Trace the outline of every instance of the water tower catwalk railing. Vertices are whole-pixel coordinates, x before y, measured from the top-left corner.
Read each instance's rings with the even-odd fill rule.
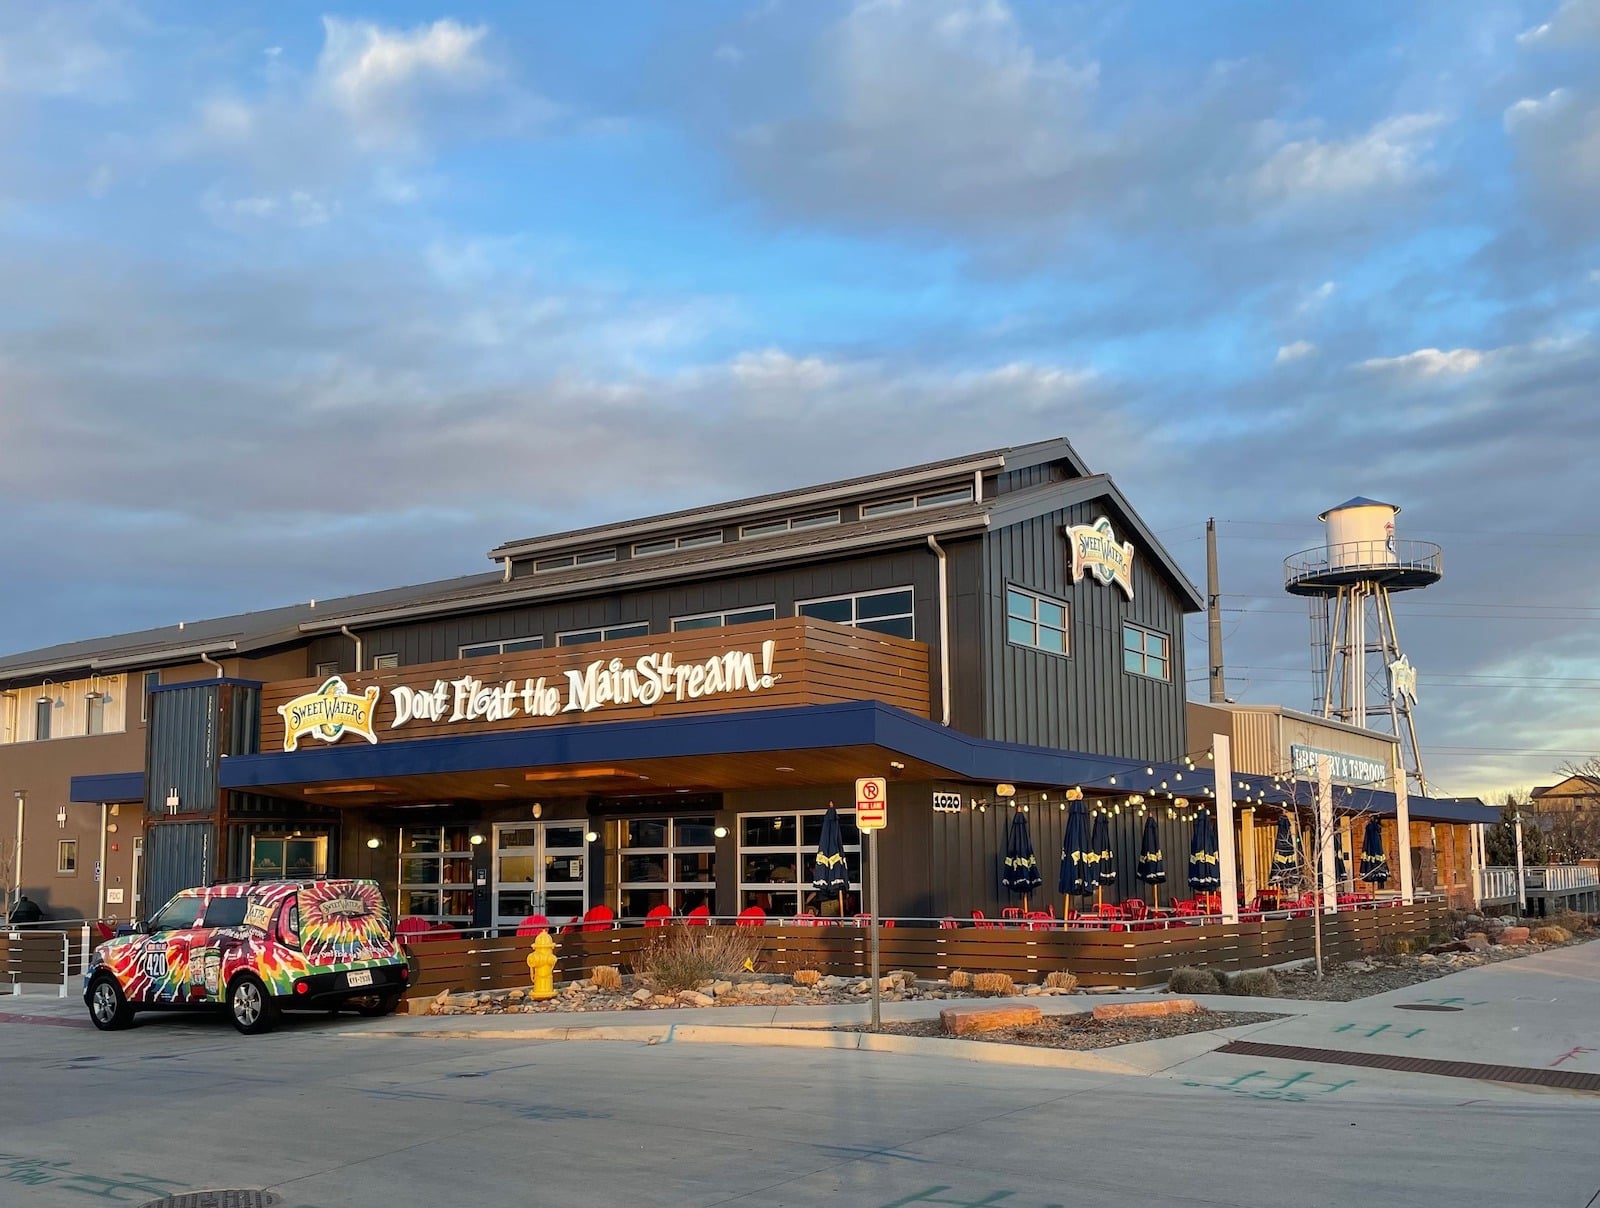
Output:
[[[1289,556],[1284,563],[1286,589],[1293,594],[1326,595],[1330,589],[1360,581],[1381,581],[1391,590],[1419,588],[1437,581],[1442,576],[1442,550],[1438,544],[1423,541],[1390,539],[1379,541],[1361,541],[1307,549]]]

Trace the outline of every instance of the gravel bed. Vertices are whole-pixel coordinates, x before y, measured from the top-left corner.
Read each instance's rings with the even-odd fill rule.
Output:
[[[970,1040],[1048,1048],[1079,1050],[1098,1049],[1268,1021],[1285,1017],[1279,1014],[1259,1012],[1218,1012],[1199,1008],[1194,1013],[1143,1019],[1096,1021],[1089,1012],[1046,1017],[1039,1024],[947,1037],[937,1019],[882,1024],[880,1032],[894,1035]],[[870,1029],[864,1026],[843,1026],[832,1030],[861,1033]]]

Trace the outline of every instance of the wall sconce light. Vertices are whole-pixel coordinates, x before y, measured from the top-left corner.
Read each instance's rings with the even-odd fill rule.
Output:
[[[542,803],[534,802],[531,808],[531,814],[534,819],[539,819],[542,815]]]
[[[470,845],[479,846],[485,841],[485,836],[480,833],[473,833],[469,838]]]
[[[1001,783],[996,785],[995,791],[997,796],[1004,798],[1010,798],[1015,795],[1016,789],[1014,785],[1005,783]]]
[[[720,839],[726,838],[729,832],[727,827],[719,825],[715,827],[713,833],[715,838]]]
[[[890,761],[889,766],[893,771],[903,771],[905,768],[905,763],[898,761]]]
[[[1069,801],[1080,801],[1084,799],[1084,793],[1080,786],[1075,786],[1067,790],[1066,796]]]
[[[173,787],[169,789],[169,793],[165,800],[166,807],[169,814],[175,814],[179,811],[181,800],[176,788]]]
[[[43,704],[54,704],[54,696],[49,690],[54,682],[47,678],[41,685],[38,703]]]
[[[593,843],[597,841],[599,837],[597,833],[591,830],[585,833],[585,841],[588,843]]]
[[[108,834],[114,834],[118,833],[119,827],[117,823],[112,822],[107,825],[106,830]]]
[[[376,836],[366,839],[366,846],[370,849],[376,849],[381,846],[382,840]]]

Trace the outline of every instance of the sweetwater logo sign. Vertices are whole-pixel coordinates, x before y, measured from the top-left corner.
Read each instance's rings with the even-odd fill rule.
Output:
[[[430,686],[399,685],[388,690],[393,713],[388,726],[391,730],[415,723],[495,722],[520,718],[546,718],[568,713],[586,714],[608,707],[655,705],[663,701],[681,702],[740,693],[756,693],[773,688],[782,677],[772,672],[776,643],[768,639],[759,652],[731,651],[697,662],[679,664],[670,651],[646,653],[630,664],[620,658],[602,659],[564,673],[564,683],[544,676],[488,684],[469,674],[452,680],[438,679]],[[309,734],[329,743],[338,741],[346,728],[375,743],[374,715],[381,688],[369,687],[363,697],[348,696],[344,683],[335,676],[315,693],[297,698],[277,710],[286,719],[284,750],[295,751],[298,739]],[[352,704],[368,705],[358,725]]]
[[[1087,569],[1101,583],[1108,586],[1116,584],[1131,601],[1133,594],[1131,572],[1135,548],[1131,542],[1118,543],[1108,520],[1102,516],[1091,525],[1064,526],[1064,532],[1071,546],[1073,582],[1080,582]]]
[[[296,751],[300,737],[311,735],[325,742],[336,742],[348,730],[375,744],[378,740],[373,728],[375,710],[382,689],[370,687],[360,696],[350,694],[342,677],[334,676],[326,680],[317,691],[294,699],[277,709],[285,724],[284,751]]]

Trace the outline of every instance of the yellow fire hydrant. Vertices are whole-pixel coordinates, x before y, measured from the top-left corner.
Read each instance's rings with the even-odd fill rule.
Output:
[[[556,962],[553,941],[547,931],[541,931],[534,941],[533,949],[527,958],[533,987],[528,997],[532,1000],[547,1000],[556,996],[553,987],[553,972]]]

